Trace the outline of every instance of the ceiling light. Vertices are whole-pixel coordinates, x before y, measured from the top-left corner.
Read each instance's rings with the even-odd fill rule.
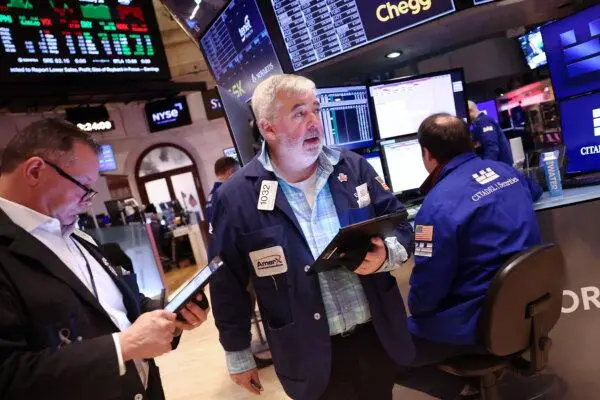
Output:
[[[399,57],[403,54],[400,52],[391,52],[386,55],[386,57],[390,59],[394,59]]]

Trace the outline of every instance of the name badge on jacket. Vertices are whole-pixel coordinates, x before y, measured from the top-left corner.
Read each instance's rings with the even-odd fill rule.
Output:
[[[256,274],[259,277],[265,277],[277,275],[287,272],[288,266],[283,250],[282,246],[275,246],[269,248],[255,251],[248,253]]]
[[[266,180],[262,181],[258,200],[257,209],[263,211],[272,211],[274,210],[277,193],[278,185],[278,181],[269,181]]]

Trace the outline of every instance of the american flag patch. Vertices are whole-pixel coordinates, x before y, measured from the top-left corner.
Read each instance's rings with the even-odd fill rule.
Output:
[[[417,225],[415,228],[415,241],[425,242],[429,242],[433,241],[433,226],[427,225]]]

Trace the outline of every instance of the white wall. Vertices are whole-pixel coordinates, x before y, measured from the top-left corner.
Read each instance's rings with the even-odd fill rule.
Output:
[[[226,123],[223,118],[211,121],[206,120],[201,93],[196,92],[186,95],[192,119],[192,125],[155,133],[149,132],[145,118],[143,103],[117,104],[107,105],[111,119],[115,124],[115,130],[94,136],[101,143],[111,144],[115,153],[118,169],[110,174],[128,175],[134,197],[140,201],[139,193],[135,181],[135,166],[140,155],[150,146],[160,143],[178,145],[190,153],[196,164],[204,193],[207,198],[214,181],[214,163],[218,158],[223,156],[223,149],[233,146]],[[31,114],[10,114],[0,115],[0,149],[4,148],[15,133],[29,124],[44,117],[61,116],[63,114],[49,113],[33,113]]]

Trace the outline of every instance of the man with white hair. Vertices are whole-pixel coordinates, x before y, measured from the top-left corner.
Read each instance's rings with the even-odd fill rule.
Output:
[[[481,156],[484,160],[501,161],[513,167],[513,158],[509,143],[499,123],[478,108],[477,104],[469,100],[468,104],[470,116],[473,126],[473,138],[481,147]]]
[[[323,145],[324,135],[314,83],[302,76],[278,75],[269,78],[256,88],[252,102],[258,125],[265,140],[261,153],[221,188],[214,209],[214,233],[209,252],[211,257],[220,255],[226,264],[215,276],[210,288],[215,319],[226,355],[229,372],[237,384],[257,394],[263,391],[250,349],[250,302],[247,289],[250,282],[254,287],[277,373],[287,394],[294,399],[308,400],[319,399],[391,399],[397,365],[411,362],[414,350],[407,328],[404,304],[395,280],[388,272],[406,261],[414,249],[413,229],[407,222],[398,225],[395,237],[372,238],[370,250],[365,254],[353,255],[355,268],[339,268],[313,275],[306,274],[310,266],[335,236],[341,227],[371,218],[404,210],[404,206],[399,202],[365,159],[351,152],[334,150]]]

